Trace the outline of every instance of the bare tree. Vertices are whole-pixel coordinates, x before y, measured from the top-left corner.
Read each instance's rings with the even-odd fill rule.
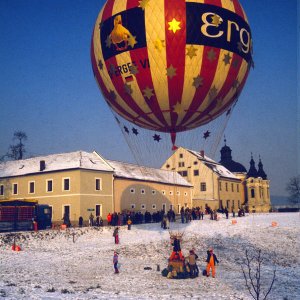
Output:
[[[250,254],[248,250],[245,251],[245,260],[240,264],[244,276],[246,287],[253,299],[258,300],[265,300],[270,293],[273,287],[275,281],[276,275],[276,266],[274,263],[273,273],[272,277],[271,282],[266,292],[263,291],[262,280],[262,266],[265,260],[262,255],[260,248],[254,254]]]
[[[287,184],[286,189],[289,194],[290,197],[289,198],[290,202],[296,204],[298,203],[299,206],[300,198],[300,175],[299,175],[291,178]]]
[[[25,146],[22,142],[27,140],[27,136],[25,132],[21,131],[15,131],[14,134],[13,140],[17,140],[18,141],[16,145],[10,145],[9,150],[7,156],[14,159],[15,160],[19,160],[23,159],[24,155],[25,151],[26,153]]]

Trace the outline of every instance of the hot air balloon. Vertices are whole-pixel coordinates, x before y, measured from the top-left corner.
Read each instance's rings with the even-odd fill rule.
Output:
[[[139,127],[154,131],[151,135],[155,141],[160,142],[161,133],[170,134],[174,150],[178,133],[188,131],[208,124],[223,114],[227,115],[236,102],[245,84],[250,68],[253,64],[251,31],[244,11],[238,0],[125,0],[119,1],[107,0],[99,14],[94,28],[91,45],[91,58],[94,75],[105,100],[112,110],[118,122],[124,119],[133,124],[133,135],[137,135]],[[129,127],[120,125],[125,135],[129,133]],[[211,132],[207,130],[204,134],[205,140]]]

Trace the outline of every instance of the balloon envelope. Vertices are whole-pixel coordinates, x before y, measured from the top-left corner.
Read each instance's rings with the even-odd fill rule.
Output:
[[[195,128],[210,122],[228,110],[236,101],[246,81],[249,70],[252,65],[252,43],[251,32],[245,13],[238,0],[227,1],[215,0],[200,0],[192,2],[181,0],[124,0],[120,1],[108,0],[99,14],[94,29],[91,48],[91,56],[94,75],[108,105],[123,118],[143,128],[164,132],[174,133]]]

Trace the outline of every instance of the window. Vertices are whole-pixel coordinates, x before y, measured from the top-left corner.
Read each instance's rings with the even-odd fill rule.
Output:
[[[239,184],[237,184],[237,192],[239,192]]]
[[[175,193],[179,196],[180,195],[180,191],[178,191]]]
[[[234,184],[232,182],[231,187],[233,193],[234,191]]]
[[[228,183],[225,183],[225,188],[227,192],[228,190]]]
[[[165,191],[163,189],[162,194],[165,195]]]
[[[4,185],[0,185],[0,195],[4,195]]]
[[[199,170],[194,170],[194,176],[199,176]]]
[[[239,199],[238,202],[238,208],[241,208],[240,201]]]
[[[196,165],[199,163],[196,161],[195,160],[193,164]]]
[[[253,189],[251,189],[251,198],[255,198],[255,190]]]
[[[141,194],[145,194],[145,189],[141,189]]]
[[[19,194],[18,193],[18,184],[16,183],[14,183],[12,187],[12,193],[15,195]]]
[[[153,204],[152,207],[152,209],[156,209],[156,204]]]
[[[102,183],[101,178],[96,178],[95,181],[95,187],[96,191],[98,191],[102,190]]]
[[[135,193],[135,189],[133,188],[132,188],[129,190],[131,191],[129,192],[134,194]]]
[[[173,205],[171,203],[169,206],[170,210],[173,210]]]
[[[173,195],[173,191],[169,191],[169,195]]]
[[[222,182],[219,182],[219,190],[222,191]]]
[[[178,166],[180,167],[184,167],[185,165],[185,163],[183,162],[179,162]]]
[[[35,193],[35,182],[29,182],[29,193],[31,194]]]
[[[141,204],[141,209],[146,209],[146,205],[145,204]]]
[[[229,209],[230,205],[230,200],[227,200],[226,203],[226,208]]]
[[[187,177],[187,171],[179,171],[178,174],[179,174],[183,177]]]
[[[96,204],[96,216],[102,216],[102,205],[100,204]]]
[[[170,165],[168,164],[167,163],[166,168],[170,168]]]
[[[187,192],[184,192],[184,196],[187,196]]]
[[[206,191],[206,183],[205,182],[201,182],[200,187],[201,192],[202,191]]]
[[[51,179],[49,180],[47,180],[46,183],[46,191],[48,192],[52,192],[53,190],[53,180]]]
[[[183,154],[179,154],[179,157],[182,158],[183,158]]]
[[[63,178],[63,190],[65,191],[69,191],[70,189],[70,178]]]
[[[156,190],[152,190],[152,195],[155,195],[156,194]]]
[[[135,209],[135,204],[131,204],[131,209]]]

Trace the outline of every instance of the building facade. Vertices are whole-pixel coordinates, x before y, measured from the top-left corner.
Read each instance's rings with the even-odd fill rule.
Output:
[[[142,167],[135,165],[104,160],[97,152],[90,153],[82,151],[69,153],[57,154],[21,160],[4,162],[0,164],[0,200],[37,200],[41,204],[49,204],[52,208],[52,222],[57,223],[62,222],[64,215],[68,215],[72,224],[76,224],[81,215],[86,222],[91,213],[95,216],[101,216],[104,220],[108,213],[119,212],[123,210],[155,212],[162,209],[177,208],[183,206],[191,206],[191,186],[178,173]]]
[[[271,210],[270,187],[270,182],[267,177],[266,173],[264,172],[263,165],[259,157],[258,171],[255,166],[255,162],[251,154],[250,166],[248,172],[242,164],[236,162],[232,159],[231,150],[226,144],[226,139],[225,144],[221,150],[221,158],[220,163],[223,165],[240,179],[242,183],[244,195],[244,205],[247,211],[252,212],[268,212]]]
[[[202,152],[198,152],[179,147],[166,161],[163,165],[162,169],[175,171],[182,175],[187,181],[191,183],[193,187],[192,196],[192,207],[199,207],[203,209],[208,206],[212,209],[217,209],[226,208],[230,211],[235,211],[237,212],[244,202],[244,192],[242,182],[239,178],[219,163],[216,162],[209,158]]]

